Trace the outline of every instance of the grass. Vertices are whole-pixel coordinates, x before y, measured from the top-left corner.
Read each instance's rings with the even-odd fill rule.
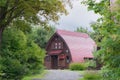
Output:
[[[44,77],[47,72],[46,70],[44,71],[40,74],[33,75],[31,76],[27,76],[22,79],[23,80],[29,80],[36,79],[40,79]]]
[[[79,71],[80,75],[83,75],[85,71]]]
[[[80,72],[81,75],[83,75],[83,78],[78,80],[100,80],[101,78],[100,72],[98,71],[93,71],[89,70],[91,71],[83,71],[82,73]]]

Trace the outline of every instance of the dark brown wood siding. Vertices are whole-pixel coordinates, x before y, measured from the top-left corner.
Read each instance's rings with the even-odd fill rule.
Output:
[[[71,60],[71,58],[69,50],[65,42],[64,41],[59,35],[55,34],[53,36],[49,41],[46,48],[47,53],[45,59],[45,65],[47,69],[63,69],[68,68],[69,64]],[[51,52],[57,51],[56,52],[59,50],[61,50],[61,53],[56,53],[52,54]]]

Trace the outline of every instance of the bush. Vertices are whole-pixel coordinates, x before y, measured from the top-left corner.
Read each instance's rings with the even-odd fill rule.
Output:
[[[72,70],[85,70],[86,68],[84,64],[85,63],[71,63],[69,67],[71,71]]]
[[[92,60],[86,60],[85,63],[84,63],[88,70],[95,69],[96,67],[96,61]]]
[[[106,69],[105,65],[102,69],[102,72],[103,80],[120,80],[120,68],[115,68],[110,70],[108,69],[110,68]]]
[[[96,71],[86,71],[83,76],[83,79],[81,80],[101,80],[101,74]]]
[[[43,62],[44,54],[45,52],[41,49],[39,48],[37,44],[35,44],[32,40],[28,39],[26,35],[21,31],[16,29],[9,28],[5,30],[3,34],[1,50],[0,51],[0,78],[1,78],[0,80],[20,80],[26,75],[30,74],[34,74],[41,70],[42,68],[43,70]]]

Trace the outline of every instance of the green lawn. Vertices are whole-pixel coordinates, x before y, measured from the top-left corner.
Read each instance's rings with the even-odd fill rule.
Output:
[[[79,71],[80,74],[83,75],[85,71],[83,70],[84,71]]]
[[[102,78],[101,75],[100,70],[86,70],[84,71],[80,71],[80,74],[83,75],[83,78],[78,79],[80,80],[100,80]]]
[[[47,72],[48,71],[44,71],[40,74],[33,75],[31,76],[27,76],[22,79],[23,80],[29,80],[36,79],[43,78]]]

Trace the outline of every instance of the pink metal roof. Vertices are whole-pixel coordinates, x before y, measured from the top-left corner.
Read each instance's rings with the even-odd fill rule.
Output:
[[[63,38],[67,45],[71,53],[73,63],[74,62],[83,62],[85,57],[92,58],[93,58],[93,54],[92,54],[96,46],[95,42],[90,38],[88,34],[84,33],[74,32],[62,30],[57,30],[56,33],[58,34]]]

